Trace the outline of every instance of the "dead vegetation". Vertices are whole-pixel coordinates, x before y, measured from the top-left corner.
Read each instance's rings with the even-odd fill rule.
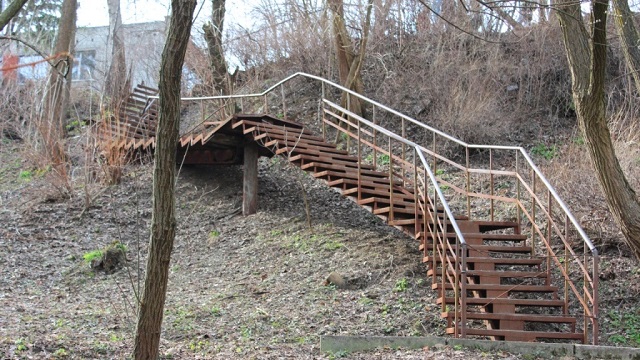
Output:
[[[239,168],[183,168],[179,182],[179,233],[172,267],[162,347],[164,357],[182,358],[319,357],[317,336],[326,334],[373,335],[443,335],[443,326],[414,243],[382,225],[376,219],[300,172],[296,181],[278,162],[261,162],[261,210],[255,217],[237,217],[240,192]],[[150,217],[150,170],[144,167],[126,163],[124,153],[110,151],[109,140],[100,148],[90,130],[94,120],[106,117],[79,100],[67,123],[74,125],[64,147],[69,156],[62,174],[37,155],[33,118],[40,94],[35,84],[1,88],[0,239],[0,264],[4,264],[0,284],[0,356],[8,358],[34,357],[117,358],[129,355],[136,310],[135,293],[143,274]],[[602,344],[640,346],[637,300],[639,295],[637,265],[626,248],[606,206],[573,119],[569,78],[557,23],[528,27],[528,33],[501,37],[499,44],[477,41],[465,35],[445,31],[392,37],[373,29],[363,70],[366,95],[471,143],[522,145],[531,150],[535,159],[602,252],[601,286]],[[326,31],[330,23],[321,11],[306,10],[288,27],[275,27],[280,20],[266,5],[259,14],[266,23],[265,30],[247,35],[236,29],[232,52],[248,66],[240,92],[260,90],[295,69],[333,78],[338,74],[331,60],[331,41]],[[637,100],[614,45],[610,70],[610,122],[621,162],[635,189],[640,189],[640,154]],[[128,247],[127,269],[109,275],[92,273],[82,256],[116,240]],[[302,117],[311,114],[304,89],[300,89],[298,103],[289,105],[291,113]],[[428,355],[456,358],[456,350],[442,349]],[[304,205],[298,180],[309,195],[309,207]],[[295,33],[295,26],[305,26],[315,33]],[[330,278],[333,271],[340,276],[346,288]],[[304,225],[308,208],[314,229]],[[393,129],[394,119],[379,119]]]

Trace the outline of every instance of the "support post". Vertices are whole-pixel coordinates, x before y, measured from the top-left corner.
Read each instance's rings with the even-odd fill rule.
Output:
[[[243,185],[243,205],[242,207],[244,216],[255,214],[257,211],[258,189],[258,147],[256,143],[252,141],[244,145]]]

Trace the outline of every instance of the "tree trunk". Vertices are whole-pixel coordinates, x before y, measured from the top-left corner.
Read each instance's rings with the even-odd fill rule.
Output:
[[[357,56],[355,49],[345,24],[344,15],[344,8],[342,0],[329,0],[328,3],[330,8],[333,13],[333,28],[340,82],[345,87],[358,93],[364,93],[364,88],[361,73],[361,69],[366,49],[367,40],[373,3],[373,0],[368,1],[366,18],[362,34],[362,41],[360,50]],[[359,115],[364,115],[364,109],[360,100],[352,96],[348,102],[347,97],[344,93],[341,98],[342,106]]]
[[[613,0],[614,16],[617,29],[622,43],[621,47],[629,70],[631,74],[638,92],[640,95],[640,35],[633,18],[633,13],[632,13],[627,0]]]
[[[135,359],[154,360],[158,358],[161,330],[171,254],[174,242],[176,225],[174,196],[176,168],[176,149],[179,131],[180,109],[180,86],[183,64],[192,25],[192,20],[197,0],[172,0],[172,14],[166,42],[162,55],[159,86],[159,121],[156,134],[156,141],[153,188],[153,205],[151,235],[143,296],[141,301],[134,348]]]
[[[16,16],[28,0],[13,0],[0,14],[0,33],[9,22],[10,22],[12,18]]]
[[[107,107],[112,114],[116,114],[119,107],[119,102],[125,97],[129,87],[127,80],[126,60],[125,55],[124,37],[122,23],[120,0],[108,0],[109,23],[111,38],[111,62],[105,80],[105,95],[107,103]]]
[[[606,119],[605,86],[606,60],[606,24],[607,0],[594,0],[592,4],[593,29],[591,41],[581,17],[580,3],[572,0],[557,0],[557,14],[561,24],[568,61],[572,77],[572,92],[579,124],[586,140],[589,155],[610,210],[621,229],[625,240],[640,261],[640,202],[627,180],[616,156]]]
[[[210,69],[212,73],[212,79],[214,90],[224,95],[230,94],[232,90],[222,43],[222,37],[224,25],[224,19],[226,10],[226,0],[212,0],[212,12],[211,21],[203,25],[204,37],[207,44],[210,65]]]
[[[73,62],[71,58],[75,40],[77,0],[64,0],[62,7],[62,12],[54,51],[60,60],[51,68],[43,101],[43,106],[40,118],[39,130],[42,136],[44,155],[59,171],[63,171],[65,160],[63,141],[66,133],[64,124],[65,112],[68,102],[71,84]]]

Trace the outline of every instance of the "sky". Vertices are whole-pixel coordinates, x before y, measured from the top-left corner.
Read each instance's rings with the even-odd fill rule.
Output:
[[[170,12],[169,8],[170,0],[121,0],[123,23],[133,23],[163,20]],[[108,25],[107,0],[79,0],[78,17],[77,26],[104,26]],[[243,0],[227,0],[226,17],[225,22],[229,23],[233,22],[249,28],[251,27],[251,20],[248,14],[252,6],[257,0],[241,1]],[[200,11],[200,15],[197,21],[203,22],[206,17],[210,15],[210,1],[199,0],[197,5],[196,12]]]

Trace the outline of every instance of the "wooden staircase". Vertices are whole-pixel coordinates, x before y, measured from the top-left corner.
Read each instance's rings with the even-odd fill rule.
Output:
[[[522,234],[519,222],[473,221],[461,215],[455,217],[467,243],[466,258],[468,269],[466,273],[467,307],[462,316],[446,309],[457,300],[452,296],[453,288],[448,282],[442,280],[442,261],[433,250],[434,242],[427,227],[426,237],[421,224],[431,224],[433,219],[424,219],[421,213],[416,213],[415,195],[411,188],[390,179],[390,173],[376,170],[373,165],[360,162],[358,158],[304,129],[301,125],[267,116],[257,119],[237,115],[231,123],[232,129],[238,129],[275,155],[280,155],[303,170],[324,181],[328,186],[339,189],[347,197],[385,221],[420,241],[419,246],[423,254],[423,262],[427,264],[427,276],[432,282],[432,287],[438,294],[437,303],[442,306],[442,317],[447,320],[447,333],[454,334],[457,321],[463,318],[467,321],[466,335],[514,341],[563,340],[585,341],[583,333],[576,331],[576,317],[567,315],[567,303],[561,298],[557,287],[551,284],[550,273],[543,269],[544,259],[531,256],[532,248],[527,243],[528,236]],[[455,233],[450,233],[446,236],[454,250],[460,252],[455,243]],[[443,213],[441,208],[433,212],[435,218]]]
[[[566,206],[521,147],[470,145],[312,74],[295,74],[259,94],[237,96],[200,98],[201,123],[179,137],[177,157],[182,164],[245,164],[245,200],[257,193],[257,156],[280,156],[333,188],[339,189],[341,194],[416,240],[442,316],[447,321],[446,333],[456,337],[474,337],[507,341],[560,341],[598,344],[598,252]],[[121,121],[106,123],[98,133],[105,144],[123,149],[125,152],[154,151],[158,108],[152,96],[143,102],[144,95],[153,94],[153,89],[137,88],[128,102]],[[315,134],[302,124],[262,114],[223,114],[233,101],[243,110],[247,105],[267,109],[275,88],[282,89],[282,113],[287,114],[284,84],[299,76],[322,83]],[[373,108],[371,121],[349,111],[328,99],[330,90],[348,97],[358,96]],[[397,134],[376,123],[377,113],[396,119]],[[437,149],[445,141],[462,148],[456,155],[446,156]],[[471,148],[489,156],[479,167],[471,164]],[[496,168],[494,154],[504,152],[503,162],[511,156],[510,167]],[[511,185],[512,194],[500,193],[496,181]],[[584,246],[580,253],[572,239],[578,238]],[[448,166],[452,176],[443,176],[442,165]],[[416,143],[428,139],[429,149]],[[246,201],[254,212],[255,200]],[[418,140],[411,133],[427,134]],[[495,216],[499,208],[502,217]]]

